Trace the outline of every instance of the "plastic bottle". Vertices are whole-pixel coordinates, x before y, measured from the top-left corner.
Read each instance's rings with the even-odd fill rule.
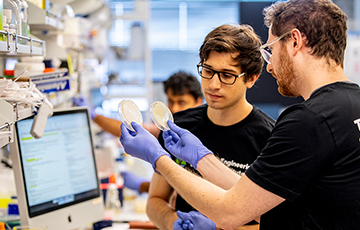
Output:
[[[17,23],[16,25],[17,27],[17,34],[21,35],[26,36],[26,34],[23,34],[22,31],[22,14],[21,12],[22,4],[21,0],[11,0],[14,1],[17,7],[15,14],[16,19]]]
[[[28,5],[26,1],[24,0],[20,0],[20,9],[21,27],[21,35],[24,36],[28,36]],[[28,41],[24,39],[20,39],[19,42],[22,44],[27,44],[28,42]]]
[[[8,216],[14,216],[15,218],[19,216],[19,212],[18,205],[17,197],[12,195],[11,200],[8,205]]]
[[[112,174],[109,178],[109,182],[106,194],[105,208],[109,210],[113,210],[113,211],[117,212],[121,210],[121,206],[120,202],[119,197],[118,187],[116,183],[116,179],[115,174]]]

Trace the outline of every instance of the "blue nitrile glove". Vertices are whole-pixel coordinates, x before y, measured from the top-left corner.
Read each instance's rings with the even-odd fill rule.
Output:
[[[147,179],[140,176],[134,174],[130,172],[125,172],[127,171],[121,173],[121,174],[124,180],[124,186],[130,189],[134,190],[139,191],[140,187],[143,182],[148,182],[148,180]]]
[[[188,230],[190,225],[194,225],[188,220],[183,221],[183,220],[179,218],[174,222],[173,226],[173,230]]]
[[[121,125],[121,130],[122,136],[121,134],[120,140],[124,148],[125,152],[135,157],[143,160],[148,162],[152,165],[155,171],[155,164],[159,157],[163,155],[170,156],[160,145],[157,139],[140,125],[135,122],[131,122],[132,126],[136,132],[133,132],[127,129],[123,122]]]
[[[72,99],[73,103],[77,106],[84,106],[88,107],[90,113],[91,119],[94,119],[96,116],[95,110],[94,109],[86,97],[83,97],[82,95],[78,95],[74,97],[72,97]]]
[[[210,150],[205,147],[197,137],[187,130],[179,127],[169,120],[168,123],[170,130],[163,132],[163,136],[165,147],[176,157],[180,159],[189,163],[196,169],[198,161],[206,155],[209,154],[214,154]]]
[[[185,221],[190,221],[190,224],[188,224],[187,229],[192,230],[216,230],[216,224],[208,218],[199,212],[195,211],[190,211],[189,213],[185,213],[180,211],[177,211],[177,213],[178,217],[186,223]]]

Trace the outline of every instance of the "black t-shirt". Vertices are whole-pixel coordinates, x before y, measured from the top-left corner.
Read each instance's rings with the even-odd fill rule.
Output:
[[[263,188],[285,199],[283,203],[261,216],[260,229],[267,229],[315,229],[360,229],[360,115],[360,90],[358,85],[344,82],[338,82],[320,88],[313,92],[309,99],[300,104],[294,105],[285,110],[278,119],[267,144],[258,158],[246,172],[247,176],[254,182]]]
[[[187,129],[200,139],[204,145],[209,149],[226,165],[240,175],[246,171],[261,152],[267,141],[271,131],[274,126],[274,120],[269,117],[256,107],[254,106],[250,114],[240,122],[230,126],[220,126],[216,125],[210,121],[207,115],[207,110],[208,106],[206,104],[198,107],[179,112],[174,114],[174,120],[177,125],[183,128]],[[176,202],[176,209],[185,212],[196,210],[191,206],[178,194]],[[159,141],[163,147],[162,133],[159,136]],[[183,167],[185,167],[195,171],[188,163]],[[180,162],[176,159],[178,163],[185,164],[185,162]]]

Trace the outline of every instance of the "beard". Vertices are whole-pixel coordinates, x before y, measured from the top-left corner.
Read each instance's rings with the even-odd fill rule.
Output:
[[[293,63],[289,56],[289,55],[286,51],[286,47],[283,45],[281,48],[280,56],[280,60],[278,70],[273,72],[273,76],[277,79],[278,89],[279,93],[284,96],[292,97],[296,97],[300,95],[295,92],[296,86],[296,82],[297,76],[296,78],[296,73],[294,70]]]

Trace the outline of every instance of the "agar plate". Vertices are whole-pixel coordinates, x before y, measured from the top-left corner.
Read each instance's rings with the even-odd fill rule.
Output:
[[[141,112],[133,101],[128,99],[125,99],[121,101],[118,106],[118,111],[120,116],[120,120],[124,123],[127,128],[132,131],[135,131],[131,125],[131,122],[135,122],[138,124],[142,125],[143,121]]]
[[[153,121],[158,128],[163,131],[166,131],[170,129],[168,126],[167,121],[170,120],[173,122],[174,122],[174,120],[171,112],[167,106],[163,103],[159,101],[155,101],[150,107],[150,111],[151,117]]]

